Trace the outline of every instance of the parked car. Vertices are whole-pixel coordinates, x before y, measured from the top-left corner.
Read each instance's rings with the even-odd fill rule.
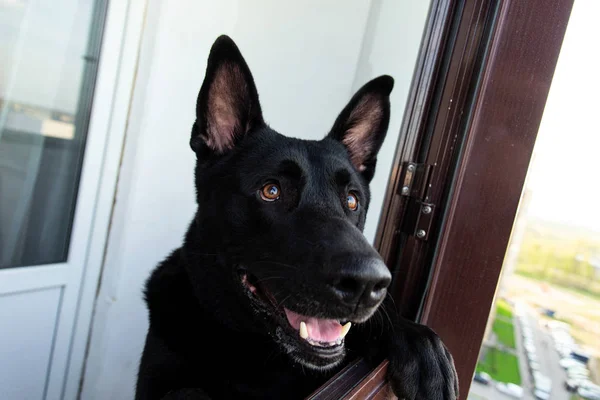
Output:
[[[577,390],[580,386],[584,386],[589,383],[592,383],[586,378],[570,378],[572,379],[567,379],[564,384],[566,390],[570,392],[576,392]]]
[[[552,384],[552,380],[547,376],[538,371],[533,373],[533,377],[534,389],[536,391],[545,392],[549,394],[551,392]]]
[[[547,316],[551,318],[555,318],[554,317],[556,313],[556,311],[555,310],[547,309],[543,309],[543,313]]]
[[[536,371],[540,371],[540,366],[539,362],[535,361],[531,361],[529,364],[530,371],[532,372],[532,373]]]
[[[574,379],[567,379],[564,383],[564,385],[565,389],[569,392],[576,392],[579,386],[580,382],[580,380]]]
[[[567,345],[563,346],[557,346],[556,349],[562,359],[563,358],[570,357],[570,355],[572,351],[573,348],[570,346]]]
[[[563,331],[567,332],[571,329],[570,325],[564,322],[558,321],[549,321],[548,326],[554,331]]]
[[[585,364],[581,362],[580,361],[570,357],[565,357],[567,358],[563,358],[559,361],[559,365],[564,369],[567,369],[568,367],[577,366],[585,366]]]
[[[559,335],[553,335],[553,340],[555,344],[555,348],[556,350],[569,349],[572,351],[576,348],[576,344],[574,340],[570,335],[566,334],[561,334]]]
[[[589,400],[600,400],[600,386],[597,385],[589,381],[585,381],[580,383],[578,388],[577,388],[576,392],[579,397],[578,398]]]
[[[588,366],[584,364],[580,363],[570,363],[572,364],[568,365],[567,366],[565,369],[566,371],[573,370],[581,370],[588,371]]]
[[[578,396],[586,400],[600,400],[600,390],[581,388],[580,387],[577,391]]]
[[[539,390],[534,390],[534,395],[535,399],[542,400],[548,400],[552,397],[550,397],[550,392],[548,392],[541,390],[537,389]]]
[[[567,379],[577,380],[585,382],[585,381],[589,381],[589,376],[576,374],[572,374],[567,376]]]
[[[534,382],[539,381],[541,377],[543,380],[544,375],[539,371],[535,371],[533,372],[532,373],[532,377]]]
[[[584,366],[580,366],[574,365],[566,368],[567,375],[568,374],[575,373],[579,373],[587,375],[589,375],[589,369]]]
[[[523,396],[524,391],[523,388],[515,384],[511,383],[507,383],[499,382],[496,386],[497,390],[509,396],[514,398],[521,399]]]
[[[589,381],[583,382],[581,383],[579,387],[580,389],[584,389],[586,390],[600,392],[600,386],[588,380]]]
[[[484,372],[476,372],[473,379],[474,381],[487,385],[492,381],[492,379],[490,375]]]
[[[577,370],[572,370],[567,372],[567,377],[571,379],[588,379],[590,375],[589,371]]]
[[[526,351],[527,358],[529,362],[537,362],[538,360],[537,354],[534,352],[528,352]]]
[[[525,340],[524,343],[524,348],[529,352],[535,352],[536,348],[535,349],[535,345],[532,340]]]
[[[578,360],[587,365],[587,364],[589,361],[589,355],[583,352],[574,350],[571,353],[571,357]]]

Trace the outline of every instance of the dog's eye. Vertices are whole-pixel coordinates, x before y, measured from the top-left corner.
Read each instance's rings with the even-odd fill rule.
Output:
[[[264,185],[260,191],[260,195],[263,200],[266,201],[271,202],[279,199],[279,198],[281,194],[281,190],[279,186],[277,184],[273,183],[269,183],[269,184]]]
[[[357,196],[354,192],[349,192],[347,196],[347,206],[351,211],[355,211],[357,210],[359,205],[359,201]]]

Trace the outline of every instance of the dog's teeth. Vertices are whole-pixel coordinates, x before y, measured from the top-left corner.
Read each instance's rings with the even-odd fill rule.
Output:
[[[303,320],[300,324],[300,331],[299,329],[300,336],[301,338],[306,339],[308,338],[308,332],[306,324]]]
[[[347,322],[342,328],[342,329],[340,337],[342,339],[346,336],[349,331],[351,327],[351,322]]]

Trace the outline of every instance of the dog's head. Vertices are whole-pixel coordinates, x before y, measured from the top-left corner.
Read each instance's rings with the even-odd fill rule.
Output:
[[[197,219],[201,230],[211,232],[201,240],[213,243],[233,270],[227,271],[237,286],[241,301],[251,305],[261,324],[292,357],[306,366],[323,370],[339,365],[344,355],[344,337],[352,323],[362,323],[372,316],[386,295],[391,276],[380,257],[362,234],[370,198],[368,185],[374,175],[377,153],[381,146],[388,127],[390,110],[389,97],[394,82],[390,76],[382,76],[369,82],[358,91],[339,115],[330,132],[321,141],[305,141],[286,137],[271,129],[264,121],[256,88],[249,68],[231,38],[223,36],[217,39],[210,52],[205,79],[198,97],[195,122],[190,143],[197,156],[196,180],[199,209]]]

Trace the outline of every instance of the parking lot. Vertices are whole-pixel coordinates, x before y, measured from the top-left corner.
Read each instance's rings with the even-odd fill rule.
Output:
[[[560,365],[561,356],[558,352],[551,331],[545,324],[540,322],[539,312],[524,304],[518,304],[516,308],[514,323],[516,345],[515,349],[519,362],[519,367],[522,383],[523,392],[521,396],[516,395],[510,396],[499,391],[493,382],[488,385],[473,381],[468,398],[472,400],[500,400],[516,398],[529,399],[545,399],[567,400],[571,399],[572,393],[567,391],[564,384],[567,379],[567,372]],[[562,329],[558,322],[554,327],[555,334]],[[534,395],[536,388],[537,381],[538,397]]]
[[[535,311],[530,308],[523,306],[524,315],[533,334],[532,336],[538,359],[539,372],[550,379],[551,385],[551,399],[566,400],[570,399],[571,394],[565,389],[564,384],[567,378],[566,372],[561,367],[559,363],[560,358],[554,347],[552,338],[547,329],[543,328],[540,324]],[[520,322],[516,322],[515,327],[518,332],[517,339],[520,344],[519,362],[525,388],[529,388],[529,392],[533,393],[533,378],[530,371],[527,367],[527,358],[523,344],[522,325]]]

